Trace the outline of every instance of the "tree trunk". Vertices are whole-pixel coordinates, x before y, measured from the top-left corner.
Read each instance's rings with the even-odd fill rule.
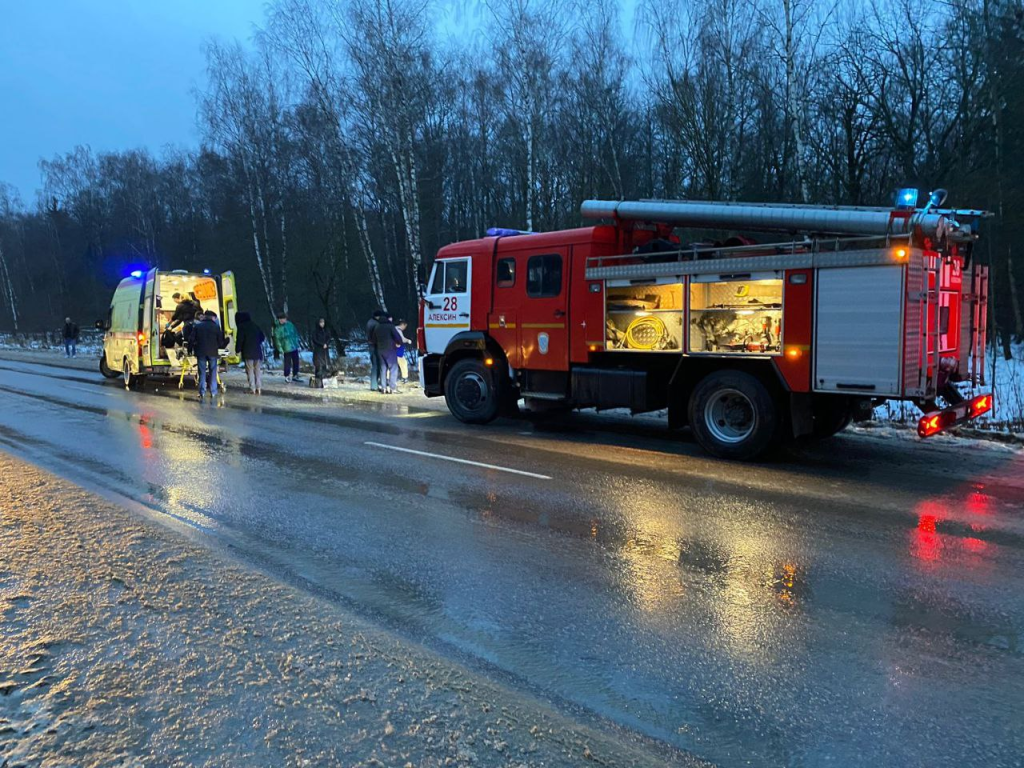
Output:
[[[13,324],[13,330],[19,331],[19,322],[16,296],[7,266],[7,262],[4,253],[2,244],[0,244],[0,288],[2,288],[2,294],[6,300],[10,310]]]
[[[281,283],[282,311],[288,313],[289,309],[287,280],[287,250],[286,221],[284,213],[280,213],[281,258],[280,261]]]
[[[254,252],[256,259],[271,317],[275,316],[276,312],[272,280],[268,273],[267,265],[264,260],[258,233],[258,226],[254,195],[251,180],[247,179],[247,187],[252,235]]]
[[[367,263],[372,292],[381,310],[387,311],[377,258],[370,239],[366,222],[365,212],[362,206],[357,205],[353,207],[356,226],[358,231],[361,245]]]
[[[1011,247],[1007,245],[1007,255],[1006,259],[1007,267],[1007,280],[1014,323],[1014,330],[1013,335],[1018,340],[1024,339],[1024,320],[1021,308],[1018,288],[1015,279]]]

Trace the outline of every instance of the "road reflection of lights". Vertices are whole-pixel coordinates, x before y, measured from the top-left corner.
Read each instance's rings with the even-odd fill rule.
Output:
[[[966,501],[966,507],[968,512],[975,515],[981,515],[986,516],[992,513],[992,502],[991,498],[984,490],[984,484],[977,484],[972,492],[968,494]]]
[[[152,431],[147,424],[144,416],[139,422],[138,428],[139,428],[140,443],[143,451],[148,453],[153,447],[153,435]]]
[[[922,562],[929,563],[937,561],[941,554],[942,542],[937,531],[938,522],[945,518],[945,508],[940,503],[930,500],[926,500],[919,503],[916,510],[918,518],[918,523],[911,533],[911,544],[910,549],[911,555]]]
[[[958,565],[968,564],[975,565],[980,561],[976,559],[963,560],[954,556],[965,553],[973,555],[982,555],[988,553],[991,548],[990,543],[979,537],[959,535],[948,531],[943,532],[943,524],[951,517],[949,508],[945,503],[937,500],[925,500],[918,503],[915,512],[917,516],[917,523],[910,533],[910,555],[922,563],[932,565],[942,561],[951,551]],[[990,498],[986,495],[981,493],[982,498],[972,501],[968,496],[967,509],[974,514],[989,515]],[[984,533],[988,526],[979,522],[958,523],[953,523],[961,530],[964,526],[973,532]]]
[[[674,504],[663,504],[647,495],[641,494],[631,497],[631,502],[624,512],[628,533],[621,541],[618,549],[623,565],[622,582],[633,601],[642,611],[655,613],[673,606],[684,591],[682,574],[678,565],[681,550],[678,542],[679,534],[677,521],[669,513]],[[591,537],[598,537],[598,526],[594,522],[590,526]]]

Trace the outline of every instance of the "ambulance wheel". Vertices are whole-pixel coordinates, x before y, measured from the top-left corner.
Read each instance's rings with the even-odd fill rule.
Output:
[[[146,376],[134,374],[131,372],[129,363],[127,357],[123,361],[122,377],[126,390],[136,390],[141,389]]]
[[[104,377],[110,379],[116,379],[120,377],[120,373],[109,368],[104,355],[99,359],[99,370]]]
[[[778,412],[772,397],[762,383],[751,375],[737,371],[721,371],[709,375],[698,384],[691,396],[689,406],[689,422],[696,440],[708,453],[721,458],[741,460],[755,459],[766,450],[776,435],[778,424]]]
[[[502,398],[492,370],[477,359],[464,359],[454,365],[445,380],[445,399],[451,413],[462,422],[472,424],[483,424],[494,420],[499,414]]]

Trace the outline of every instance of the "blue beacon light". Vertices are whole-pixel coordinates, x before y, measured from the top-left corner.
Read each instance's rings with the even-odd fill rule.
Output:
[[[139,279],[143,276],[143,272],[140,270],[135,270],[130,273],[131,278]]]
[[[919,191],[916,189],[909,188],[900,190],[897,196],[897,207],[904,208],[915,208],[918,201]]]

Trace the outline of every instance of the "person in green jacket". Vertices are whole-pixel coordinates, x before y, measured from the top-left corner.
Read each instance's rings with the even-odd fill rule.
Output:
[[[284,373],[286,381],[298,382],[299,378],[299,350],[300,342],[298,332],[294,324],[289,321],[286,313],[282,312],[277,316],[277,323],[273,329],[272,335],[275,360],[283,354],[284,358]]]

